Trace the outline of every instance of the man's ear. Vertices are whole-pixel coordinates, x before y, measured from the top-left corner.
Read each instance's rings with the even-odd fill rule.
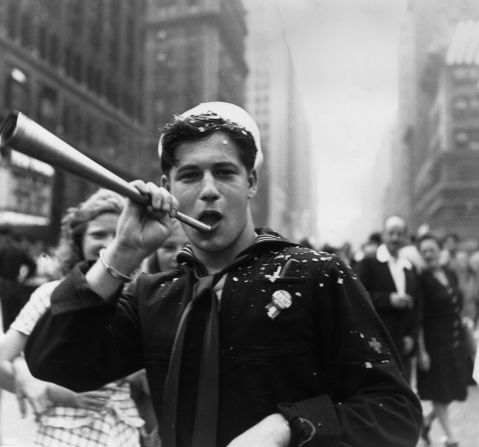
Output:
[[[252,169],[249,174],[248,177],[248,197],[249,199],[253,198],[256,194],[258,185],[258,177],[256,169]]]
[[[162,175],[161,178],[161,186],[169,191],[170,191],[170,186],[168,178],[166,175]]]

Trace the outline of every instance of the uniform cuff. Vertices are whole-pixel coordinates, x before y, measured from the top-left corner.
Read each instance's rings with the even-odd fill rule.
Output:
[[[318,397],[293,403],[282,403],[278,405],[279,412],[283,415],[290,425],[291,433],[290,447],[309,447],[327,445],[331,447],[339,447],[340,443],[339,434],[340,434],[339,425],[334,408],[333,404],[328,396],[324,395]]]

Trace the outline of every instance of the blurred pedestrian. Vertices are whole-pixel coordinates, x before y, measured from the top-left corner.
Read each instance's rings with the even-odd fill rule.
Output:
[[[467,396],[468,371],[466,357],[465,336],[461,316],[463,301],[456,274],[450,268],[440,265],[440,241],[432,235],[423,235],[419,242],[419,249],[425,263],[425,269],[420,275],[423,291],[423,313],[421,329],[419,340],[417,381],[418,393],[422,400],[432,400],[432,409],[430,413],[424,416],[424,423],[422,431],[422,436],[426,443],[430,443],[429,434],[433,421],[437,418],[446,436],[445,446],[454,447],[459,445],[449,419],[449,406],[452,401],[464,401]]]
[[[23,280],[30,278],[35,273],[36,267],[35,262],[20,243],[19,237],[11,226],[0,227],[0,322],[2,331],[6,331],[9,326],[25,303],[26,301],[25,290],[22,284]],[[2,441],[1,426],[2,415],[1,402],[1,390],[0,393],[0,442]]]
[[[33,276],[36,269],[36,263],[25,249],[21,245],[15,232],[12,227],[4,227],[0,229],[0,296],[3,330],[6,331],[18,313],[25,303],[23,290],[21,286],[22,281]]]
[[[479,384],[479,341],[476,346],[476,354],[474,363],[473,374],[473,378],[478,386]]]
[[[420,272],[424,267],[424,263],[419,251],[417,247],[417,240],[415,236],[411,236],[408,242],[406,242],[404,246],[400,249],[399,256],[408,259],[414,266],[417,272]]]
[[[458,233],[452,232],[448,232],[443,238],[442,243],[442,247],[440,255],[440,264],[446,266],[450,269],[454,271],[456,270],[456,256],[459,251],[460,237]]]
[[[474,251],[476,252],[472,253],[469,259],[469,263],[471,267],[474,272],[477,279],[478,287],[479,289],[479,251]],[[473,316],[473,322],[474,328],[478,329],[479,321],[479,290],[475,297],[475,301],[471,309]]]
[[[356,276],[338,257],[306,248],[286,240],[270,229],[254,227],[250,203],[257,191],[259,166],[262,158],[259,130],[249,114],[238,106],[225,103],[207,103],[186,112],[165,127],[160,143],[164,187],[138,181],[132,183],[140,192],[151,197],[151,212],[130,200],[119,221],[117,235],[96,264],[78,266],[52,294],[52,308],[37,325],[24,352],[35,374],[80,388],[145,367],[160,426],[161,439],[167,447],[228,447],[323,445],[410,447],[419,439],[420,403],[402,376],[398,356]],[[184,226],[190,242],[179,255],[179,268],[167,273],[140,275],[133,290],[121,294],[121,280],[126,280],[138,262],[162,244],[168,235],[177,209],[211,226],[211,231],[203,232]]]
[[[381,244],[382,239],[380,233],[373,232],[364,243],[361,244],[360,249],[355,252],[352,261],[351,266],[357,273],[359,264],[364,258],[369,257],[375,258],[376,254],[378,248]]]
[[[5,336],[0,342],[0,382],[3,387],[16,393],[22,404],[25,398],[30,404],[37,417],[38,426],[35,441],[35,446],[61,447],[80,446],[91,447],[140,446],[140,427],[144,425],[130,396],[130,386],[128,380],[124,379],[108,384],[97,390],[77,393],[51,383],[42,382],[32,377],[23,359],[20,355],[36,323],[50,306],[50,295],[60,282],[56,280],[44,284],[34,291],[30,299],[10,327]],[[97,259],[99,250],[107,245],[114,236],[119,215],[124,205],[124,199],[117,194],[106,190],[99,190],[77,207],[69,209],[62,221],[62,234],[57,253],[64,275],[78,262],[84,260],[93,261]]]
[[[414,354],[418,335],[421,307],[421,297],[420,286],[417,273],[412,263],[406,258],[400,255],[400,251],[407,241],[408,230],[405,220],[398,216],[391,216],[385,220],[382,238],[383,242],[379,247],[374,257],[365,257],[359,264],[357,268],[359,278],[369,293],[373,304],[376,310],[386,326],[400,354],[409,378],[411,374],[411,361]]]
[[[304,237],[300,239],[298,243],[303,246],[309,248],[313,249],[315,248],[312,243],[310,239],[308,237]]]

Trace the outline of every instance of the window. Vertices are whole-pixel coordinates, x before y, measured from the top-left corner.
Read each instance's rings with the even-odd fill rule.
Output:
[[[58,38],[55,34],[50,37],[50,54],[49,59],[52,66],[57,66],[59,63],[59,42]]]
[[[479,116],[479,95],[475,95],[477,96],[471,97],[469,99],[469,109],[471,118],[478,118]]]
[[[8,17],[7,22],[7,30],[8,36],[14,40],[17,36],[18,31],[17,26],[18,8],[18,4],[16,0],[10,2],[8,6],[7,17]]]
[[[23,12],[21,16],[21,41],[24,46],[28,48],[32,48],[33,38],[33,27],[31,14],[28,12]]]
[[[457,119],[463,119],[467,116],[468,106],[468,98],[466,97],[461,96],[453,99],[452,104],[453,116]]]
[[[5,84],[5,90],[4,95],[6,102],[6,107],[9,109],[17,109],[25,113],[29,113],[30,93],[26,75],[20,70],[14,67],[8,74],[8,78]]]
[[[479,73],[476,67],[459,66],[454,68],[452,72],[452,78],[455,84],[460,85],[473,85],[479,81]]]
[[[100,94],[104,93],[103,92],[103,75],[101,71],[100,70],[96,70],[93,87],[94,85],[94,91]]]
[[[88,86],[90,90],[94,91],[95,73],[94,67],[92,65],[88,65],[86,77],[87,86]]]
[[[455,129],[453,135],[455,148],[460,149],[466,149],[469,141],[469,138],[468,133],[466,129]]]
[[[68,27],[70,31],[74,36],[82,34],[82,30],[84,17],[84,2],[75,0],[69,3],[67,13],[67,21]]]
[[[469,145],[469,149],[474,150],[479,150],[479,128],[470,128],[469,131],[469,138],[470,142]]]
[[[461,82],[467,78],[467,69],[462,67],[455,67],[452,74],[455,81]]]
[[[44,26],[40,25],[38,31],[37,47],[39,52],[40,58],[45,59],[47,58],[48,48],[47,49],[48,43],[48,38],[46,30]]]
[[[112,105],[117,106],[118,104],[118,88],[115,82],[110,80],[108,80],[105,86],[106,96],[108,100]]]
[[[113,34],[110,36],[109,43],[109,62],[114,66],[118,64],[119,44],[119,40],[117,35]]]
[[[74,57],[72,47],[68,45],[64,47],[64,51],[63,66],[65,70],[65,72],[68,76],[72,76],[73,72],[73,61]]]
[[[61,5],[61,0],[43,0],[43,1],[45,8],[49,15],[51,15],[55,17],[58,17],[60,13]]]
[[[104,18],[104,5],[103,0],[96,0],[90,3],[92,21],[90,25],[90,43],[92,47],[94,47],[96,51],[101,51],[102,38],[103,34]]]
[[[78,53],[73,56],[73,75],[74,79],[78,82],[82,82],[83,80],[83,71],[82,56]]]
[[[92,124],[90,120],[87,120],[85,123],[85,137],[84,139],[86,144],[88,145],[92,145],[93,143],[93,131]]]
[[[52,88],[48,86],[44,86],[40,88],[38,100],[38,109],[37,113],[39,118],[39,122],[46,127],[51,130],[55,131],[56,119],[57,97],[56,91]]]

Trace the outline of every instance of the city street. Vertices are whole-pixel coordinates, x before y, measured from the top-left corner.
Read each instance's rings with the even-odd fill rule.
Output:
[[[4,437],[4,442],[1,446],[18,447],[33,447],[33,442],[35,430],[35,425],[31,415],[25,419],[20,418],[17,404],[14,397],[10,393],[2,392],[2,429]],[[460,442],[460,447],[479,447],[479,391],[478,387],[469,387],[469,399],[464,403],[454,403],[451,408],[451,418]],[[432,447],[439,447],[443,446],[442,438],[443,436],[436,422],[431,431]],[[424,443],[420,442],[417,447],[425,447]],[[428,409],[427,403],[425,403],[423,408]]]
[[[6,391],[2,391],[1,398],[1,411],[0,415],[1,427],[1,431],[3,442],[0,446],[25,447],[33,447],[33,442],[35,431],[35,425],[32,414],[30,414],[25,418],[21,418],[17,402],[14,395]]]
[[[466,402],[452,404],[450,410],[452,425],[458,438],[460,447],[479,447],[479,390],[477,386],[469,387],[469,396]],[[436,420],[433,426],[430,436],[432,443],[429,447],[444,447],[443,434]],[[426,412],[430,408],[428,403],[424,403],[424,409]],[[426,446],[423,442],[419,442],[418,447]]]

